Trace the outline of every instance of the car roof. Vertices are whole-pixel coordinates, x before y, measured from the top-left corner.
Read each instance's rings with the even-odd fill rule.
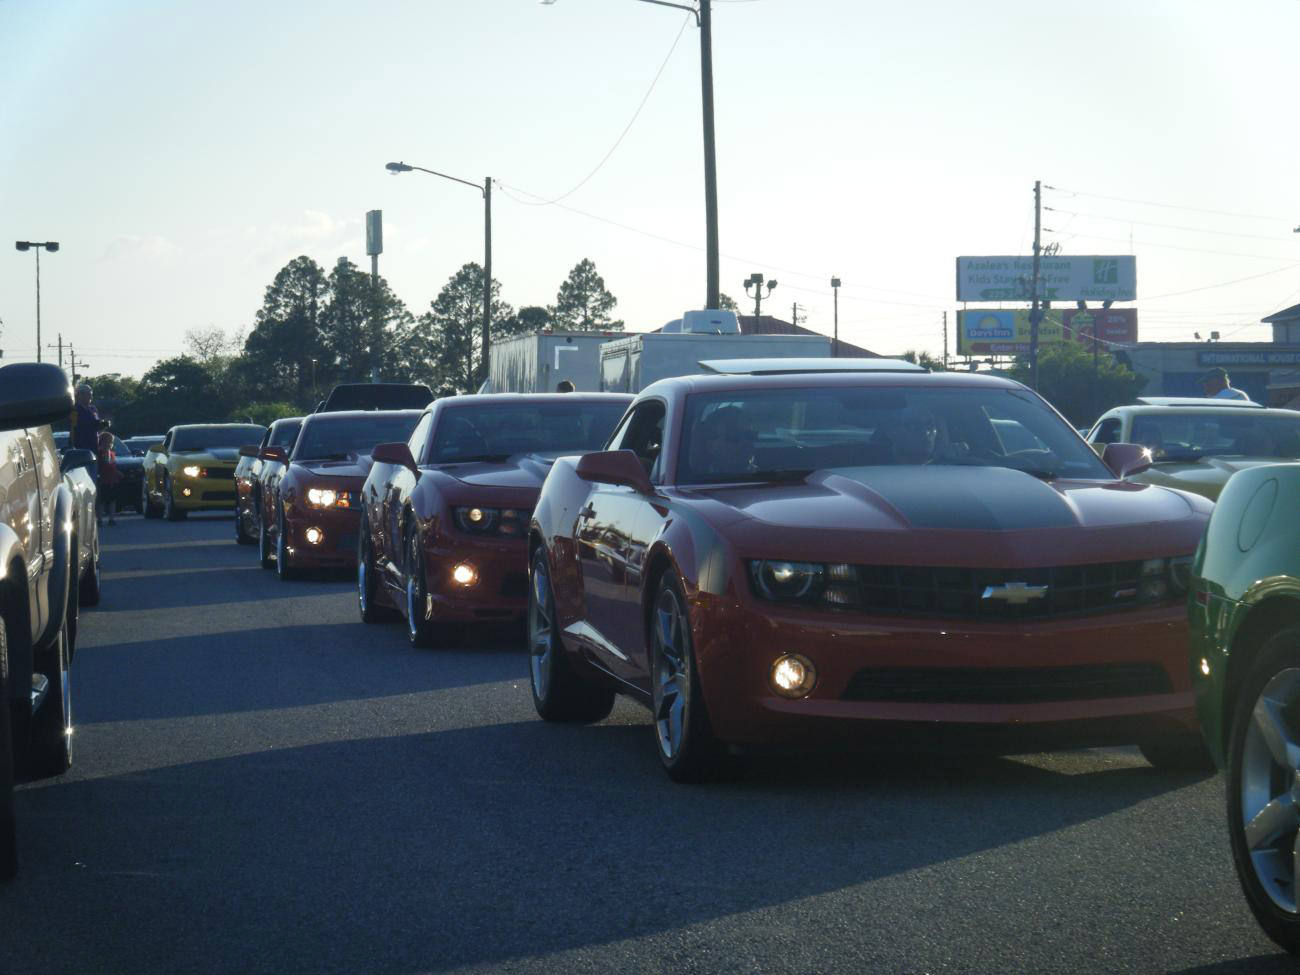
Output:
[[[266,426],[261,424],[251,423],[214,422],[212,423],[201,423],[181,424],[173,426],[168,432],[199,428],[257,428],[265,431]]]
[[[308,417],[296,418],[305,423],[309,421],[313,423],[350,419],[361,419],[392,416],[402,416],[419,417],[425,411],[422,409],[401,409],[397,410],[364,410],[330,411],[310,414]]]
[[[502,393],[462,394],[438,399],[435,405],[444,408],[465,404],[476,405],[565,402],[611,402],[629,403],[635,398],[631,393],[612,393],[578,392],[565,393]]]
[[[856,372],[795,373],[759,375],[696,375],[662,379],[646,387],[640,395],[652,394],[666,397],[696,393],[762,389],[884,387],[929,388],[1026,389],[1023,385],[1013,380],[984,373],[952,372]]]
[[[1141,405],[1165,407],[1202,407],[1209,406],[1224,407],[1232,409],[1264,409],[1264,405],[1254,401],[1211,397],[1207,398],[1150,396],[1137,398],[1137,404]]]
[[[1247,407],[1246,413],[1279,416],[1300,417],[1300,412],[1282,408],[1270,408],[1257,404],[1248,404],[1241,400],[1236,406],[1206,400],[1201,402],[1176,405],[1139,404],[1117,407],[1107,412],[1106,416],[1126,414],[1138,416],[1165,415],[1173,415],[1181,413],[1216,414],[1223,415],[1243,413],[1242,407]]]
[[[702,360],[698,364],[708,373],[731,375],[779,375],[857,372],[885,372],[906,373],[929,372],[927,368],[905,360],[882,358],[793,358],[766,358]]]

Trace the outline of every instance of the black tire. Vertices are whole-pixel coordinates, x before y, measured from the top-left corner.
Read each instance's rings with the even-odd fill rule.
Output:
[[[1149,740],[1139,743],[1139,749],[1146,760],[1156,769],[1171,771],[1200,772],[1213,772],[1215,767],[1207,746],[1202,736],[1198,734],[1175,736]]]
[[[8,665],[7,642],[7,623],[0,616],[0,884],[15,877],[17,866],[16,831],[16,819],[14,805],[14,793],[15,771],[7,677]]]
[[[444,647],[456,643],[462,632],[461,626],[433,621],[429,606],[427,581],[418,533],[413,527],[407,531],[405,548],[407,567],[406,594],[406,613],[408,642],[415,648]]]
[[[148,488],[148,481],[146,477],[142,482],[141,497],[141,511],[144,518],[155,519],[160,517],[161,512],[158,506],[153,503],[149,495]]]
[[[291,557],[288,552],[283,507],[277,511],[277,527],[275,557],[275,567],[277,576],[280,581],[292,581],[301,577],[301,569],[294,567],[291,563]]]
[[[1247,840],[1242,791],[1247,762],[1255,763],[1262,738],[1256,727],[1255,707],[1265,689],[1276,680],[1285,679],[1287,670],[1300,673],[1300,627],[1291,627],[1278,632],[1264,644],[1246,678],[1240,682],[1231,704],[1233,718],[1228,747],[1227,787],[1227,815],[1233,860],[1246,900],[1264,932],[1277,944],[1293,954],[1300,954],[1300,913],[1280,907],[1261,884],[1258,870],[1264,868],[1265,860],[1257,867],[1254,854],[1267,858],[1270,845],[1262,844],[1252,852]],[[1300,680],[1295,694],[1289,697],[1288,706],[1277,708],[1276,716],[1289,727],[1293,739],[1300,738]],[[1288,797],[1297,770],[1277,767],[1274,776],[1280,795]],[[1291,864],[1296,833],[1292,828],[1280,858]],[[1292,899],[1297,896],[1293,885],[1289,885]]]
[[[529,581],[528,630],[530,662],[530,684],[534,706],[539,716],[549,722],[589,724],[602,720],[610,714],[614,705],[615,693],[585,680],[576,674],[566,656],[555,620],[554,597],[546,551],[539,547],[530,565]]]
[[[272,569],[274,565],[274,553],[270,541],[264,519],[259,519],[259,531],[258,540],[260,565],[264,569]]]
[[[100,555],[100,544],[97,531],[91,558],[91,563],[85,575],[81,577],[78,586],[78,601],[80,606],[92,607],[98,605],[102,597],[101,582]]]
[[[649,637],[653,702],[651,726],[660,763],[670,778],[677,782],[694,783],[709,781],[719,777],[727,763],[727,752],[713,734],[699,682],[690,629],[689,610],[679,580],[674,572],[667,570],[658,582],[651,608]],[[666,624],[662,617],[669,610],[678,614],[674,624]],[[674,704],[682,704],[680,713],[675,713]],[[670,642],[675,644],[672,654],[668,650]]]
[[[32,716],[30,726],[30,745],[27,772],[31,778],[46,778],[63,774],[70,768],[72,760],[72,717],[70,667],[71,663],[70,642],[66,617],[51,647],[38,654],[35,670],[47,678],[49,685],[43,704]]]
[[[257,544],[258,540],[246,531],[244,524],[244,519],[245,515],[241,512],[237,502],[235,509],[235,535],[237,544],[246,545],[252,545]]]
[[[169,481],[165,485],[164,496],[163,517],[170,522],[175,522],[185,520],[188,512],[184,510],[175,507],[174,498],[173,487]]]
[[[379,588],[370,548],[368,524],[363,521],[359,527],[357,561],[357,581],[359,614],[363,623],[370,624],[394,620],[399,614],[391,607],[378,602]]]

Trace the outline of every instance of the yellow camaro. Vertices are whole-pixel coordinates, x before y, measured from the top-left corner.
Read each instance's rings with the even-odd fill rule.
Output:
[[[196,424],[175,426],[169,430],[162,444],[147,456],[144,474],[144,513],[146,517],[164,517],[174,521],[183,519],[190,511],[209,510],[231,510],[235,499],[234,473],[241,446],[258,443],[265,432],[265,427],[247,424]]]
[[[1114,408],[1100,418],[1085,438],[1098,450],[1110,443],[1136,443],[1148,448],[1152,452],[1153,466],[1126,479],[1136,482],[1178,488],[1216,500],[1231,476],[1239,470],[1262,465],[1300,460],[1300,412],[1283,409],[1269,409],[1247,401],[1161,397],[1147,397],[1136,404]]]

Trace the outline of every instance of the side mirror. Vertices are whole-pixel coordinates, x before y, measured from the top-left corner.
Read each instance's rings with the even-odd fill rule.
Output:
[[[613,450],[585,454],[579,459],[576,469],[577,476],[586,481],[627,486],[643,494],[654,494],[655,490],[640,459],[631,450]]]
[[[239,448],[239,456],[244,457],[258,457],[261,449],[255,445],[247,445]]]
[[[1153,463],[1151,451],[1147,448],[1137,444],[1123,443],[1108,443],[1101,455],[1104,463],[1120,479],[1147,470]]]
[[[50,363],[16,363],[0,367],[0,431],[36,427],[67,419],[74,409],[73,395],[66,376],[61,369]]]
[[[377,464],[381,463],[398,465],[413,471],[416,470],[416,463],[407,443],[399,442],[393,443],[383,443],[376,445],[371,453],[373,462]]]
[[[95,469],[97,465],[97,457],[94,452],[86,449],[72,448],[65,451],[61,458],[61,470],[66,473],[78,468]]]
[[[261,459],[274,461],[287,464],[288,456],[287,449],[282,446],[267,446],[260,449],[259,455]]]

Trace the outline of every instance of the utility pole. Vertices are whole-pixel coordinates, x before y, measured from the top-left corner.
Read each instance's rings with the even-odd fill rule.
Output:
[[[61,333],[58,333],[58,339],[57,344],[53,343],[47,344],[47,348],[57,348],[58,352],[58,364],[61,370],[64,367],[63,344]]]
[[[1035,222],[1032,269],[1032,298],[1030,316],[1030,370],[1031,388],[1037,391],[1038,385],[1038,345],[1039,327],[1042,315],[1040,305],[1039,285],[1041,252],[1041,181],[1035,181],[1034,188]]]
[[[831,285],[833,289],[834,299],[834,329],[833,334],[832,357],[838,357],[838,291],[841,285],[841,279],[835,276],[831,277]]]
[[[797,326],[807,320],[807,314],[801,315],[799,310],[800,308],[799,304],[796,302],[792,304],[792,316],[791,323]]]
[[[491,201],[492,177],[485,177],[483,192],[485,207],[485,256],[484,279],[484,304],[482,328],[481,384],[488,381],[490,377],[490,339],[491,317],[492,273]],[[477,387],[469,391],[476,392]]]
[[[943,364],[946,371],[948,367],[949,348],[948,343],[948,317],[946,309],[943,313]]]
[[[774,279],[770,281],[766,281],[761,273],[756,272],[744,281],[745,293],[749,296],[749,289],[752,284],[754,289],[755,310],[754,314],[755,318],[761,317],[761,302],[764,296],[762,288],[766,285],[767,290],[766,296],[770,297],[771,292],[777,287],[778,282]]]

